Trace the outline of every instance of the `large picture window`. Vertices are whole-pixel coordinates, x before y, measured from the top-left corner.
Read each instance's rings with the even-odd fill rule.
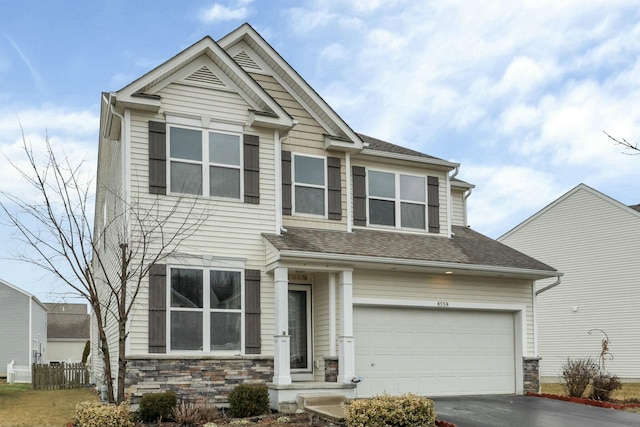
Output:
[[[325,158],[300,155],[297,154],[293,156],[294,200],[294,208],[296,213],[300,213],[325,216],[326,182],[326,171]]]
[[[170,312],[170,337],[171,350],[206,351],[240,351],[242,343],[242,275],[240,271],[234,271],[182,268],[171,268],[169,308]]]
[[[369,221],[370,225],[376,225],[416,229],[426,229],[426,181],[425,177],[388,172],[368,170],[368,199]]]
[[[175,193],[180,193],[239,199],[241,198],[242,163],[240,135],[207,130],[194,129],[171,126],[169,131],[170,183],[170,192]]]

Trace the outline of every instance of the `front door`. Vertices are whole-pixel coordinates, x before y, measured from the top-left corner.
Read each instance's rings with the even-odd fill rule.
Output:
[[[290,367],[293,378],[301,380],[305,379],[312,380],[312,364],[311,335],[311,287],[307,285],[289,285],[288,296],[288,315],[290,342]]]

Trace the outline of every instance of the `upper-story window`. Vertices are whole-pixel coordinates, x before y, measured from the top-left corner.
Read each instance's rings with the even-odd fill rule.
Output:
[[[426,207],[427,189],[425,177],[396,173],[368,170],[368,198],[369,224],[376,225],[425,230],[426,225]]]
[[[326,196],[326,166],[324,157],[314,157],[305,155],[295,154],[293,157],[293,162],[294,208],[296,213],[319,215],[325,216]]]
[[[242,168],[241,141],[239,134],[228,133],[171,126],[169,133],[170,180],[170,192],[175,193],[181,193],[240,199],[241,195]]]
[[[169,305],[170,315],[170,349],[174,351],[240,351],[242,340],[241,318],[242,314],[242,288],[241,271],[235,271],[189,268],[171,268]]]

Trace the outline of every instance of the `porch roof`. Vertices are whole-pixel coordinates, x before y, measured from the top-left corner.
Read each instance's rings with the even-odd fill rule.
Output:
[[[279,252],[280,258],[302,256],[318,259],[339,259],[346,262],[352,261],[391,263],[396,262],[403,265],[413,265],[427,267],[458,268],[468,271],[480,271],[528,276],[535,279],[562,275],[556,269],[508,246],[463,226],[452,226],[452,238],[434,235],[401,233],[373,230],[356,229],[352,232],[290,227],[281,235],[265,234],[264,238]]]

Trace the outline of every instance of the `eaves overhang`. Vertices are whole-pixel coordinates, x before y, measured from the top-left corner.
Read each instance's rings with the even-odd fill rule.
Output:
[[[431,165],[449,171],[454,169],[461,166],[459,163],[452,162],[437,158],[425,157],[416,156],[398,153],[377,150],[365,148],[360,153],[361,156],[368,156],[390,160],[394,161],[409,162],[414,162]]]
[[[403,271],[436,274],[448,274],[468,276],[477,276],[537,280],[560,276],[564,274],[557,271],[540,270],[510,267],[457,263],[453,262],[431,261],[397,258],[364,256],[360,255],[352,255],[283,250],[278,252],[277,258],[266,266],[268,272],[281,265],[297,265],[303,267],[307,265],[312,269],[326,269],[328,264],[339,266],[347,264],[355,268],[364,268],[374,270],[384,270],[392,272],[398,272]]]

